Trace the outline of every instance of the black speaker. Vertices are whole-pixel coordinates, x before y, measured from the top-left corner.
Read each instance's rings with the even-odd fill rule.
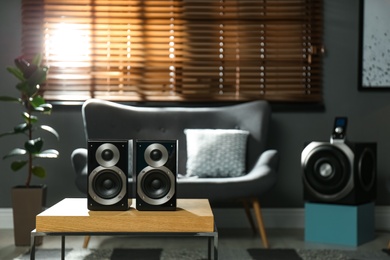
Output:
[[[129,140],[88,140],[88,193],[88,210],[98,210],[102,211],[107,210],[126,210],[129,208],[128,195],[128,181],[129,159]]]
[[[156,141],[150,140],[136,140],[134,146],[134,170],[136,182],[136,208],[141,211],[154,210],[176,210],[176,197],[177,175],[177,158],[178,140],[160,140]]]
[[[324,142],[310,142],[304,148],[301,154],[301,163],[303,170],[304,200],[311,202],[319,202],[335,204],[356,205],[372,202],[376,199],[376,163],[377,159],[376,150],[376,143],[363,143],[339,142],[335,141],[330,143]]]

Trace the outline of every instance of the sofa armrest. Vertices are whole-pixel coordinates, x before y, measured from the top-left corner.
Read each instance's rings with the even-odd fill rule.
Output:
[[[279,159],[279,155],[277,150],[271,149],[272,150],[267,150],[262,153],[259,158],[252,170],[247,174],[249,175],[253,174],[257,175],[257,172],[259,172],[259,169],[257,168],[267,166],[272,169],[275,173],[278,171]]]
[[[278,167],[279,163],[279,154],[277,150],[266,150],[261,154],[252,170],[247,174],[241,177],[241,182],[255,181],[253,182],[263,181],[270,182],[271,186],[276,183]]]
[[[77,148],[72,152],[71,157],[71,162],[76,174],[75,183],[78,189],[82,192],[86,194],[87,192],[87,177],[88,157],[88,153],[87,149],[83,148]]]

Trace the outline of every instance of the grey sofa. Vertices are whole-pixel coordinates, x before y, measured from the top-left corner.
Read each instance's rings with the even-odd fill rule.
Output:
[[[181,177],[177,181],[177,198],[207,198],[212,202],[224,201],[234,199],[242,199],[248,218],[255,231],[255,225],[251,218],[250,205],[253,209],[264,247],[269,248],[261,213],[259,198],[273,187],[277,179],[278,155],[277,150],[268,150],[266,145],[271,111],[269,104],[265,101],[255,101],[231,105],[203,107],[154,107],[132,106],[101,100],[93,99],[86,101],[82,107],[82,114],[86,139],[143,139],[149,140],[153,139],[162,140],[174,139],[179,141],[178,164],[178,172]],[[185,129],[239,129],[249,131],[246,146],[246,172],[243,176],[231,177],[214,177],[204,178],[190,177],[186,175],[187,159],[187,150]],[[77,148],[71,155],[72,164],[76,173],[76,185],[82,192],[87,193],[87,148]],[[133,179],[129,177],[129,189],[134,186]],[[128,196],[134,197],[132,193]]]

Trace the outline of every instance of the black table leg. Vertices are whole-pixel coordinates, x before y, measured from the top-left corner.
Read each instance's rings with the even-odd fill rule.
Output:
[[[30,260],[35,260],[35,234],[33,231],[31,234],[31,238],[30,253]]]
[[[61,259],[64,260],[65,258],[65,237],[63,234],[61,237]]]
[[[213,244],[214,250],[214,260],[218,260],[218,234],[216,231],[214,234],[214,246]]]

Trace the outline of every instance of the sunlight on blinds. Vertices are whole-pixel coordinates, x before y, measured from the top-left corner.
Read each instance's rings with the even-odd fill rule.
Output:
[[[72,24],[60,23],[55,25],[51,30],[47,29],[45,33],[45,53],[48,59],[49,55],[53,63],[57,63],[56,65],[65,69],[68,67],[89,67],[91,64],[91,42],[89,34],[90,30],[90,26],[88,25]]]
[[[45,62],[50,68],[46,85],[42,86],[44,97],[48,100],[84,100],[92,97],[116,101],[238,101],[261,99],[278,102],[322,102],[322,65],[323,9],[322,0],[170,0],[164,1],[144,0],[22,0],[23,16],[23,53],[29,57],[38,52],[44,52]]]

